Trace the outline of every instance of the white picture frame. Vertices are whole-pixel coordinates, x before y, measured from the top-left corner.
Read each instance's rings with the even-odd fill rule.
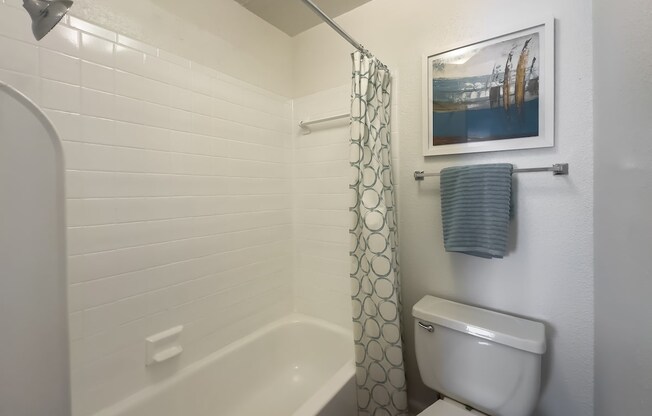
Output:
[[[553,147],[555,142],[554,131],[555,91],[555,18],[549,18],[543,21],[481,40],[451,46],[423,56],[423,155],[430,156]]]

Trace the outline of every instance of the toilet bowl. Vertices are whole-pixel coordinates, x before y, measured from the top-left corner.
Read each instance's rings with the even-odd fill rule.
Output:
[[[413,308],[412,314],[415,319],[415,341],[418,366],[423,383],[444,397],[418,415],[423,416],[467,416],[474,415],[497,416],[530,416],[536,406],[539,397],[541,370],[541,359],[546,349],[544,324],[431,296],[425,296]]]

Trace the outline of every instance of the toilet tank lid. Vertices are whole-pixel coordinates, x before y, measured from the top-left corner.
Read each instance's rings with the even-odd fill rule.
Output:
[[[498,343],[518,349],[541,355],[546,352],[545,328],[542,323],[516,317],[431,296],[425,296],[413,307],[412,314],[414,318]]]

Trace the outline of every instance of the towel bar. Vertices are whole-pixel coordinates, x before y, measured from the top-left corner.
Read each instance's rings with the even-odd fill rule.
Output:
[[[555,164],[550,167],[526,168],[514,169],[512,173],[519,173],[542,172],[552,172],[554,176],[563,175],[569,175],[569,163],[561,163],[559,164]],[[414,179],[417,181],[423,181],[427,177],[435,177],[440,176],[440,173],[426,173],[423,171],[414,171]]]
[[[328,117],[321,118],[307,121],[299,121],[299,127],[301,128],[304,135],[311,133],[310,125],[325,122],[348,118],[350,117],[350,113],[344,113],[346,114],[341,114]]]

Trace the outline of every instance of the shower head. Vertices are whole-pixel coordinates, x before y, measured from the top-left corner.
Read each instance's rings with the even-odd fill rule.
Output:
[[[32,30],[36,39],[40,40],[56,26],[73,5],[73,1],[59,0],[23,0],[23,6],[29,14],[32,20]]]

